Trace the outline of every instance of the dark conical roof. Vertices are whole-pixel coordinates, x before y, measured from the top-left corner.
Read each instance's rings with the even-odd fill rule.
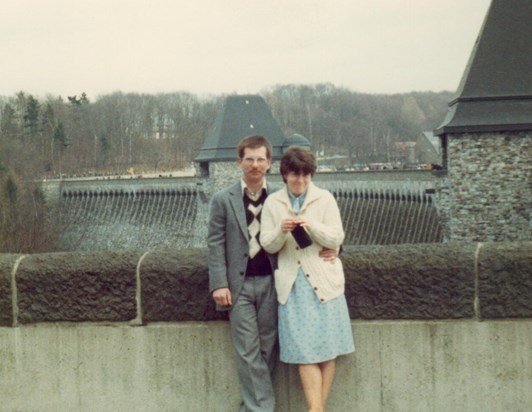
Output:
[[[216,117],[215,122],[200,151],[194,161],[222,161],[233,160],[237,158],[236,148],[241,139],[250,135],[262,135],[269,139],[273,147],[272,158],[277,159],[282,156],[282,146],[285,138],[277,122],[273,117],[269,108],[263,98],[257,95],[233,95],[227,97],[222,108]]]
[[[450,103],[448,112],[444,121],[435,132],[435,134],[520,130],[532,130],[532,0],[493,0],[487,14],[457,91],[457,97]]]

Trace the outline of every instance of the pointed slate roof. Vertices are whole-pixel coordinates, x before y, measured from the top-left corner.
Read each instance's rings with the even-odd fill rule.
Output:
[[[438,135],[450,133],[485,132],[520,130],[532,130],[532,0],[493,0],[487,14],[457,91],[457,97],[449,103],[449,109],[445,119],[434,133]]]
[[[198,155],[195,159],[196,162],[211,161],[222,161],[235,160],[237,156],[236,147],[242,138],[251,135],[263,135],[269,139],[273,147],[272,158],[279,159],[282,155],[282,146],[285,138],[277,122],[273,117],[269,108],[263,98],[258,95],[233,95],[227,97],[222,108],[216,117],[215,122]]]

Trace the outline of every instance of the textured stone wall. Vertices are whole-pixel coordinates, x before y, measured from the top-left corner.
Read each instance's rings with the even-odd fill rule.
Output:
[[[0,326],[12,326],[45,322],[124,322],[135,325],[153,322],[204,321],[227,318],[226,313],[216,312],[208,292],[207,249],[189,249],[146,252],[61,253],[28,255],[0,255]],[[532,242],[485,243],[465,243],[425,244],[413,245],[346,247],[341,257],[346,272],[346,294],[351,318],[362,320],[404,320],[532,318]]]
[[[205,192],[211,195],[217,191],[221,190],[233,184],[241,178],[242,173],[236,162],[237,161],[218,162],[209,162],[209,177],[203,180],[204,188],[206,188]],[[279,172],[279,161],[274,161],[271,169],[271,173],[275,174]],[[279,180],[277,176],[275,180]]]
[[[450,240],[467,241],[511,241],[532,239],[532,132],[509,132],[502,134],[476,134],[448,135],[448,170],[447,187],[443,187],[440,195],[442,214],[447,220]],[[443,199],[448,196],[447,202]]]

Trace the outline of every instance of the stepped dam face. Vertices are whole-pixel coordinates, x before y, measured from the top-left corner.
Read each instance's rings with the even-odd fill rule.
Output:
[[[174,178],[170,179],[146,179],[103,181],[63,181],[54,192],[57,202],[56,224],[60,230],[59,251],[89,251],[122,249],[131,250],[140,249],[145,250],[202,247],[206,246],[209,194],[207,185],[193,178]],[[318,185],[331,191],[337,200],[344,224],[346,245],[377,245],[442,242],[443,238],[442,224],[435,202],[433,190],[434,183],[429,181],[385,181],[333,180],[331,175],[321,178],[317,174],[315,180]],[[272,176],[273,180],[281,181],[279,177]]]
[[[432,194],[428,194],[422,189],[396,189],[355,187],[350,189],[340,189],[332,192],[338,203],[346,234],[345,245],[382,245],[412,243],[424,243],[441,242],[443,238],[443,230],[434,203]]]
[[[124,191],[112,192],[64,192],[61,201],[60,215],[61,219],[61,250],[88,250],[133,249],[144,247],[148,249],[177,246],[184,248],[194,247],[194,226],[197,221],[197,191],[187,189],[161,190],[133,192]]]

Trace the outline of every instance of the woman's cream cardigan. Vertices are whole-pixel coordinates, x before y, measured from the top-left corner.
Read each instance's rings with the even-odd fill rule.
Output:
[[[308,231],[314,243],[305,249],[300,249],[290,232],[284,234],[281,230],[281,221],[286,218],[296,216],[292,208],[286,187],[268,196],[264,205],[261,216],[260,244],[268,253],[278,253],[278,268],[275,272],[275,285],[279,303],[285,304],[298,273],[300,266],[307,277],[321,302],[326,302],[344,293],[345,278],[341,261],[337,258],[332,262],[324,261],[319,255],[320,250],[324,247],[335,249],[341,245],[344,239],[344,233],[338,207],[336,201],[331,193],[316,186],[311,182],[308,188],[305,201],[298,215],[306,217],[311,227]]]

